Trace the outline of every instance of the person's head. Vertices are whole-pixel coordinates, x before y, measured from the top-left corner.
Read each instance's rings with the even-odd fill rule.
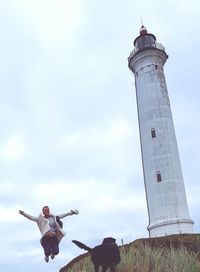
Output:
[[[48,206],[44,206],[42,209],[42,211],[44,215],[45,216],[49,216],[50,212],[50,210]]]

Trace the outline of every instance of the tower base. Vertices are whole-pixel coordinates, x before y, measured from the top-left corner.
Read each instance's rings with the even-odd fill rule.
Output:
[[[158,237],[171,235],[175,234],[179,234],[194,233],[193,228],[193,226],[194,222],[190,219],[183,219],[181,220],[172,220],[158,223],[152,224],[150,224],[147,228],[149,232],[149,237]]]

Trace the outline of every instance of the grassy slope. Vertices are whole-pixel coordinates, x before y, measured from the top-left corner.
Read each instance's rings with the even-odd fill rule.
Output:
[[[196,272],[200,271],[200,263],[199,259],[200,253],[200,234],[181,234],[155,238],[139,239],[131,243],[121,246],[120,247],[121,254],[122,260],[119,266],[117,271],[121,272],[125,271],[138,272],[143,271],[141,272],[150,271],[156,272],[163,271],[171,271],[184,272],[182,271]],[[60,272],[89,272],[93,270],[88,252],[79,256],[74,259],[64,267],[60,269]]]

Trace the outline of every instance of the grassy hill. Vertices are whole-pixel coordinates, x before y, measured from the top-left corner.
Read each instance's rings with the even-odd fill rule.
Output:
[[[126,245],[120,246],[121,258],[121,263],[118,265],[117,270],[119,272],[200,272],[200,234],[182,234],[178,235],[174,235],[162,237],[155,238],[139,239]],[[77,257],[65,266],[61,268],[59,272],[93,272],[94,270],[88,252]]]

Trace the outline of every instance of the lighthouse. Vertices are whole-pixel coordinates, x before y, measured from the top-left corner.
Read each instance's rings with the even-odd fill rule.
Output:
[[[149,219],[148,229],[150,237],[157,237],[174,234],[189,233],[193,233],[193,222],[189,216],[187,201],[179,155],[169,98],[163,67],[168,57],[163,46],[156,41],[156,37],[152,34],[148,33],[146,28],[142,25],[139,36],[134,41],[134,48],[128,58],[128,65],[130,70],[134,73],[140,136],[140,138],[144,181]]]

